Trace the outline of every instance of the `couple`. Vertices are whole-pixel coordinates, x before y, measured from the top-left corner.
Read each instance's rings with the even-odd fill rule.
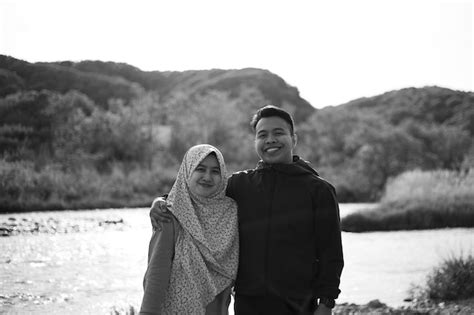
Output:
[[[234,314],[329,314],[340,291],[339,285],[343,264],[339,211],[334,189],[329,183],[319,177],[312,167],[293,153],[296,142],[293,119],[289,113],[277,107],[269,105],[258,110],[251,121],[255,134],[255,148],[261,160],[254,169],[236,173],[227,179],[223,156],[217,149],[209,145],[193,146],[185,155],[174,184],[166,200],[158,197],[154,202],[150,213],[155,229],[150,243],[148,267],[144,282],[144,294],[140,314],[228,314],[231,288],[235,290]]]

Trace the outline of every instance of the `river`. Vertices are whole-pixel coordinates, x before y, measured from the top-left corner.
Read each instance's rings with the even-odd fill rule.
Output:
[[[48,212],[37,212],[22,214],[0,214],[0,222],[13,218],[18,221],[25,220],[56,220],[60,222],[77,222],[77,229],[106,220],[114,222],[123,219],[123,224],[90,229],[80,232],[23,234],[0,238],[0,314],[110,314],[113,307],[124,310],[130,305],[139,306],[142,294],[142,280],[146,265],[147,246],[151,231],[147,209],[101,210]],[[411,285],[422,284],[432,268],[451,255],[473,253],[474,229],[460,228],[418,231],[355,233],[342,233],[345,262],[341,285],[341,293],[338,303],[351,302],[361,304],[376,299],[393,306],[401,306]],[[341,217],[368,205],[353,204],[341,204]]]

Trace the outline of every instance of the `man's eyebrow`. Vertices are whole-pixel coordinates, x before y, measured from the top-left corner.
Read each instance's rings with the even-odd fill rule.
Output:
[[[271,128],[270,132],[281,131],[285,131],[285,128],[281,127],[277,127],[272,129]],[[257,134],[269,132],[268,130],[261,130],[257,132]]]

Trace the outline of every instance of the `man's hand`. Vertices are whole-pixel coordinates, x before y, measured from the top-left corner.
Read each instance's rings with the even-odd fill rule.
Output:
[[[314,311],[314,315],[330,315],[332,314],[332,310],[324,305],[325,304],[319,304],[315,312]]]
[[[157,197],[153,202],[150,210],[150,214],[151,223],[153,227],[153,229],[156,229],[161,230],[161,224],[164,223],[171,222],[172,216],[172,214],[168,211],[167,207],[167,203],[165,199],[162,197]]]

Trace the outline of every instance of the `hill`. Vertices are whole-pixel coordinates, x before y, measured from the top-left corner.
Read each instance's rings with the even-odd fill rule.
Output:
[[[301,127],[299,146],[304,156],[315,163],[322,174],[332,180],[345,200],[378,200],[388,180],[408,170],[418,169],[425,170],[445,169],[452,170],[464,170],[474,166],[474,147],[473,143],[474,121],[474,92],[457,91],[434,86],[419,88],[408,88],[389,92],[369,98],[362,98],[337,106],[324,108],[314,113]]]
[[[284,106],[293,112],[297,120],[304,120],[315,110],[310,104],[299,96],[299,91],[286,83],[283,79],[267,70],[249,68],[233,70],[194,70],[179,72],[142,71],[136,67],[123,63],[92,61],[73,62],[67,61],[51,63],[30,63],[7,56],[0,55],[0,82],[2,86],[0,90],[0,97],[16,91],[33,90],[39,91],[43,89],[64,93],[70,90],[76,90],[85,94],[99,105],[106,107],[108,99],[122,99],[129,101],[144,92],[156,92],[164,102],[175,94],[186,95],[189,99],[196,95],[203,95],[210,91],[224,91],[229,94],[230,98],[237,98],[248,89],[257,90],[267,102],[279,106]],[[248,107],[241,110],[249,110]]]
[[[369,98],[363,98],[355,100],[343,105],[348,111],[358,111],[372,113],[380,116],[396,127],[410,119],[424,124],[428,123],[440,125],[452,126],[456,126],[466,130],[472,135],[474,134],[474,92],[457,91],[445,88],[434,86],[428,86],[423,88],[408,88],[389,92]]]
[[[474,92],[457,91],[435,86],[390,91],[370,98],[365,97],[343,104],[316,110],[300,96],[297,88],[290,86],[281,78],[267,70],[249,68],[232,70],[144,71],[127,64],[97,61],[32,63],[0,55],[0,177],[11,179],[0,183],[0,208],[81,208],[85,207],[147,204],[158,192],[165,193],[173,181],[177,166],[188,148],[197,143],[210,143],[220,148],[231,171],[254,167],[257,157],[253,149],[254,136],[249,126],[249,119],[255,109],[269,103],[284,107],[295,114],[298,139],[296,153],[312,163],[321,175],[335,185],[341,202],[376,201],[382,196],[387,182],[405,172],[416,169],[427,171],[442,169],[462,172],[474,167]]]

